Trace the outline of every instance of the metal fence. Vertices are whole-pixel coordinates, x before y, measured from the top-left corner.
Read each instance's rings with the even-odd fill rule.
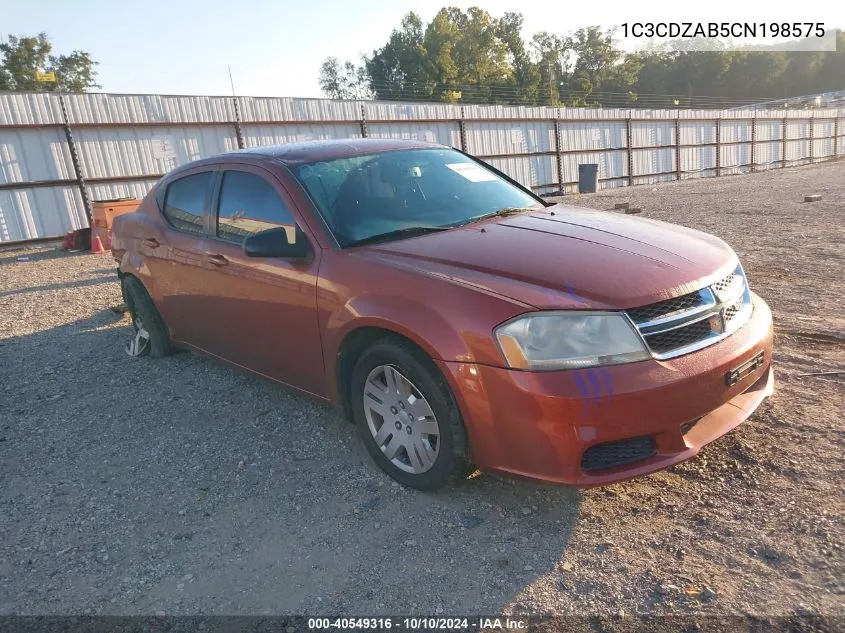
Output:
[[[0,93],[0,243],[59,237],[68,231],[88,226],[91,200],[142,197],[163,173],[185,162],[239,148],[317,139],[374,137],[425,140],[459,148],[478,156],[541,194],[572,192],[577,186],[578,164],[598,163],[600,187],[625,186],[688,178],[726,175],[821,161],[845,155],[845,110],[758,111],[581,109],[343,101],[279,98],[85,94]]]

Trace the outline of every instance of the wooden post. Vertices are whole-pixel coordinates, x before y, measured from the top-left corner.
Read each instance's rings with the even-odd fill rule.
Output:
[[[782,144],[782,154],[781,167],[785,169],[787,160],[786,158],[787,146],[787,118],[785,117],[781,120]]]
[[[460,111],[460,117],[458,121],[459,127],[460,144],[462,152],[467,152],[467,148],[466,131],[464,118],[465,116],[464,106],[461,106]]]
[[[754,117],[752,118],[751,133],[751,163],[750,167],[752,173],[756,171],[756,111]]]
[[[628,178],[628,185],[632,187],[634,175],[633,171],[632,132],[630,115],[626,120],[626,132],[627,154]]]
[[[721,119],[717,118],[715,121],[715,130],[716,154],[715,159],[716,177],[721,176],[721,152],[720,139]]]
[[[93,220],[90,200],[88,195],[83,172],[76,147],[63,95],[59,94],[60,107],[64,123],[63,126],[71,158],[77,185],[80,192],[84,210],[89,226],[93,228]]]
[[[560,195],[564,195],[564,188],[563,171],[561,151],[561,141],[559,120],[556,112],[554,122],[555,150],[557,175]]]
[[[237,144],[239,149],[243,149],[245,146],[243,134],[241,126],[239,107],[239,105],[237,97],[233,97],[234,111],[235,115],[234,126],[236,134]]]
[[[838,158],[838,149],[839,127],[839,118],[838,116],[834,118],[834,128],[833,149],[833,153],[834,159]]]
[[[366,121],[366,116],[365,107],[362,103],[361,108],[360,131],[363,139],[368,137],[368,133]]]
[[[809,160],[810,164],[814,164],[814,123],[813,114],[811,113],[809,121]]]
[[[676,180],[681,181],[681,144],[680,140],[681,138],[680,129],[679,118],[675,117],[675,133],[676,139],[675,148],[676,176]]]

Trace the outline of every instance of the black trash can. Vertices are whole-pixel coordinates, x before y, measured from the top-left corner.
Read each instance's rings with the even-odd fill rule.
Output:
[[[594,193],[597,191],[598,173],[598,164],[579,164],[578,170],[579,172],[579,193]]]

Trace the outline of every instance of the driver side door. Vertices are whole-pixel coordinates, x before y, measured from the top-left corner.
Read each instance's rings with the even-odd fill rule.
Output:
[[[283,185],[274,174],[259,166],[238,164],[221,168],[213,206],[213,229],[204,244],[204,263],[205,287],[209,300],[205,326],[206,339],[198,343],[204,350],[229,362],[316,395],[325,395],[325,379],[317,315],[317,274],[321,252],[298,213]],[[243,250],[243,240],[249,235],[269,229],[283,227],[292,239],[297,225],[301,230],[300,239],[310,239],[315,255],[308,260],[248,257]]]

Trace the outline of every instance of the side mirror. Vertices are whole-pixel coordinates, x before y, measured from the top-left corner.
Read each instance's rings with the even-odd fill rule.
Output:
[[[297,225],[294,231],[294,240],[289,242],[289,230],[284,227],[273,228],[250,235],[243,242],[244,253],[249,257],[282,258],[296,260],[305,260],[310,259],[313,253],[312,248],[307,238]]]

